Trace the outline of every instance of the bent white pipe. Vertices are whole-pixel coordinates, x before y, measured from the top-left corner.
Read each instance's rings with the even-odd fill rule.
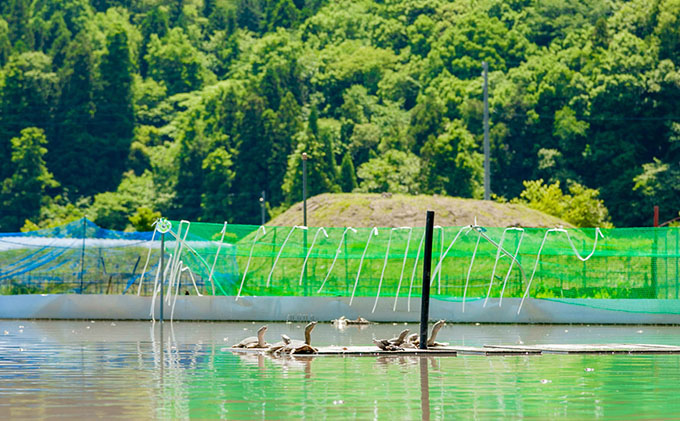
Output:
[[[359,268],[356,277],[354,286],[350,300],[349,305],[351,305],[353,301],[358,283],[365,255],[369,246],[371,238],[375,234],[377,237],[378,233],[378,228],[374,227],[369,234],[369,236],[361,258]]]
[[[333,260],[325,278],[324,279],[317,293],[320,293],[325,285],[326,282],[330,276],[331,273],[338,256],[341,250],[342,245],[345,240],[346,235],[348,231],[353,231],[356,235],[357,230],[351,227],[347,227],[343,232],[342,236],[337,249]]]
[[[304,273],[309,257],[314,246],[317,238],[320,232],[323,232],[324,236],[328,239],[328,235],[326,231],[323,227],[319,227],[321,228],[318,228],[313,239],[312,243],[310,247],[303,263],[300,275],[299,284],[299,286],[301,286],[303,281],[303,277]]]
[[[258,239],[258,236],[261,230],[263,232],[262,236],[266,235],[266,229],[263,224],[257,230],[252,243],[249,256],[240,285],[235,301],[239,300],[249,267],[251,260],[253,252],[254,247]]]

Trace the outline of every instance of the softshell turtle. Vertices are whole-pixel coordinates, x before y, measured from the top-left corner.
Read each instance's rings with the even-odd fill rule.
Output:
[[[414,333],[407,336],[403,344],[401,345],[405,348],[416,348],[418,345],[419,341],[418,337],[419,335],[418,333]]]
[[[395,351],[404,350],[401,346],[405,341],[405,336],[409,333],[410,329],[403,329],[398,336],[390,339],[372,339],[373,343],[381,349],[387,351]]]
[[[374,339],[376,338],[372,339],[372,340],[375,345],[382,350],[387,351],[402,351],[405,350],[401,347],[390,342],[390,340],[382,339]]]
[[[245,338],[240,342],[232,346],[232,348],[264,348],[268,346],[268,345],[264,339],[264,334],[268,327],[266,325],[259,328],[257,332],[257,336],[253,336]]]
[[[366,319],[362,317],[358,317],[358,318],[354,320],[348,319],[346,321],[347,324],[356,325],[364,325],[372,323]]]
[[[434,324],[431,334],[428,339],[427,344],[428,347],[432,347],[443,346],[449,345],[446,343],[439,343],[435,341],[435,339],[439,331],[445,324],[445,320],[440,320]]]
[[[289,344],[287,344],[275,352],[276,355],[283,354],[310,354],[319,352],[317,349],[311,346],[311,332],[318,322],[314,321],[306,325],[304,334],[305,338],[305,342],[298,340],[291,340]]]
[[[397,346],[401,346],[404,343],[406,336],[410,331],[409,329],[404,329],[398,336],[390,339],[389,340],[390,343]]]
[[[435,341],[437,335],[439,331],[445,324],[445,320],[438,320],[434,325],[431,333],[427,341],[427,347],[436,347],[445,346],[449,344],[444,343],[440,343]],[[408,336],[404,342],[403,347],[412,348],[419,348],[419,334],[415,333]]]
[[[280,341],[274,344],[270,345],[270,346],[267,350],[267,352],[272,353],[276,353],[281,349],[287,345],[291,343],[291,338],[284,334],[281,335],[283,341]]]

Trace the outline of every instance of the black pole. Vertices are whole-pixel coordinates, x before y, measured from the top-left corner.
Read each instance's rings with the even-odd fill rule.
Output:
[[[85,243],[86,235],[86,219],[84,216],[82,219],[82,240],[81,259],[80,272],[79,276],[80,284],[80,294],[82,294],[83,293],[84,283],[83,279],[84,265]]]
[[[303,153],[302,156],[303,188],[303,225],[307,227],[307,208],[306,204],[307,194],[307,167],[306,165],[308,157],[307,153]]]
[[[306,204],[307,194],[307,162],[308,156],[305,152],[302,155],[303,185],[303,226],[307,227],[307,208]],[[308,277],[307,266],[305,266],[304,271],[304,281],[303,286],[304,296],[308,296]],[[306,256],[307,250],[307,231],[305,228],[303,235],[303,242],[304,252]]]
[[[423,269],[423,279],[421,301],[420,337],[419,349],[427,349],[428,322],[429,318],[430,285],[431,273],[432,247],[433,240],[434,212],[432,211],[427,211],[427,215],[425,231],[425,243]]]
[[[165,234],[161,233],[160,268],[160,322],[163,323],[163,295],[164,273],[164,240]],[[162,335],[162,330],[161,333]]]

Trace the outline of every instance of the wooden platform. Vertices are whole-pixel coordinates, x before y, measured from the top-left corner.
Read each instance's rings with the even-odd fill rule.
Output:
[[[548,344],[544,345],[536,345],[528,346],[524,345],[516,346],[502,346],[503,349],[508,349],[515,350],[519,352],[530,350],[536,350],[543,354],[622,354],[646,354],[669,353],[680,353],[680,346],[676,346],[652,344]],[[485,348],[491,347],[492,348],[496,346],[485,346]]]
[[[431,348],[426,350],[406,348],[402,351],[384,351],[374,346],[351,346],[347,347],[333,346],[318,347],[318,354],[296,354],[295,357],[322,356],[402,356],[406,355],[419,356],[447,356],[468,355],[483,355],[487,356],[500,355],[530,355],[555,354],[680,354],[680,346],[649,344],[541,344],[537,345],[486,345],[482,347],[460,346],[450,346]],[[253,348],[249,349],[237,348],[222,348],[222,351],[228,351],[236,353],[264,353],[267,348]]]

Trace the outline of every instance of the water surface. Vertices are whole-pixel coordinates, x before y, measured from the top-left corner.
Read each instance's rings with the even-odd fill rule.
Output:
[[[259,323],[178,323],[161,325],[148,322],[0,320],[0,417],[17,419],[58,417],[147,419],[154,418],[295,419],[394,419],[511,418],[628,419],[677,418],[680,411],[680,355],[567,355],[423,357],[352,357],[272,358],[262,355],[235,355],[227,347],[246,336],[254,335]],[[648,343],[680,345],[680,327],[651,326],[497,325],[446,325],[437,339],[457,345],[567,343]],[[405,327],[417,332],[418,325],[384,324],[338,330],[330,324],[319,324],[313,332],[314,345],[368,345],[372,337],[391,337]],[[276,341],[282,333],[301,339],[302,324],[270,323],[266,339]]]

